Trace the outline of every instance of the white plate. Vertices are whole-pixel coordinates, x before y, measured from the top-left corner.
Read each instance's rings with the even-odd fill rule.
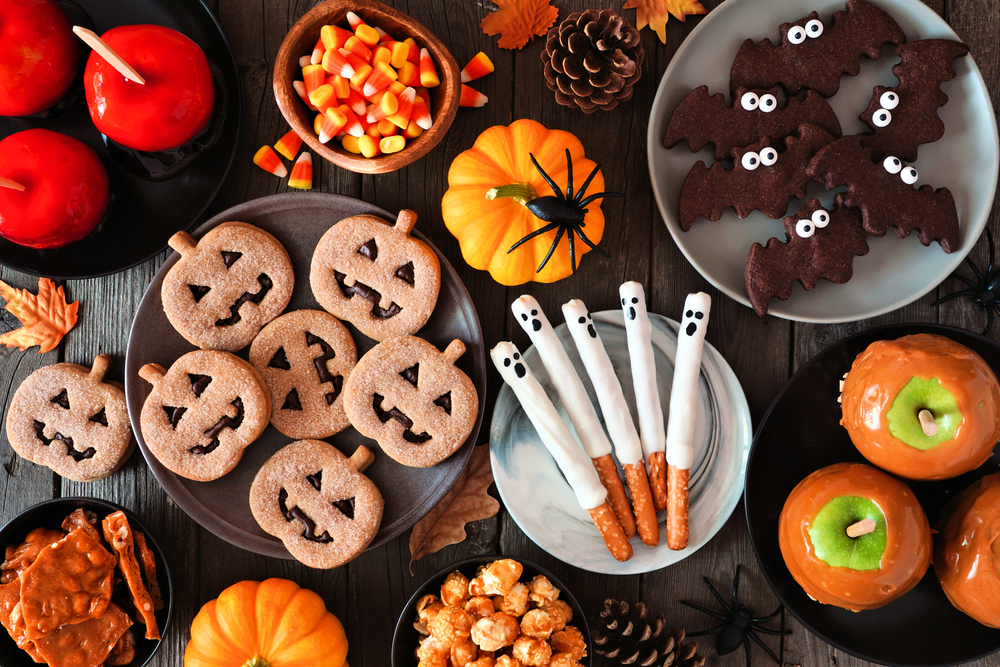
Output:
[[[656,570],[686,558],[710,540],[726,522],[742,495],[745,469],[752,436],[751,422],[746,399],[737,378],[722,356],[706,341],[699,384],[700,401],[694,442],[695,456],[690,479],[690,546],[678,552],[666,547],[665,512],[659,513],[660,543],[656,549],[645,546],[637,537],[632,540],[634,554],[631,560],[621,564],[609,554],[587,511],[580,507],[572,490],[545,448],[509,386],[502,386],[493,415],[491,430],[491,456],[494,478],[505,506],[520,528],[540,547],[565,562],[591,572],[622,575],[638,574]],[[636,412],[627,343],[621,310],[592,313],[593,320],[606,347],[634,419]],[[650,313],[658,386],[666,424],[679,325],[675,321]],[[573,426],[533,346],[524,351],[524,360],[539,380],[572,432]],[[583,381],[592,402],[597,406],[596,395],[564,323],[555,329]]]
[[[950,101],[938,111],[947,129],[941,141],[920,146],[916,167],[920,176],[917,186],[949,187],[955,198],[960,222],[960,246],[951,254],[945,254],[936,243],[924,248],[914,234],[901,241],[891,231],[883,238],[869,237],[870,253],[854,259],[854,278],[843,286],[823,280],[809,293],[797,283],[788,301],[771,300],[769,312],[780,317],[805,322],[833,323],[864,319],[897,309],[923,296],[947,277],[970,251],[983,230],[993,202],[1000,163],[996,120],[984,80],[970,55],[952,62],[958,76],[942,86]],[[779,24],[798,20],[816,9],[825,23],[846,4],[841,0],[728,0],[708,14],[681,45],[664,74],[652,106],[647,139],[648,160],[654,196],[671,235],[690,262],[708,281],[737,301],[749,306],[745,291],[744,269],[751,244],[772,238],[786,239],[780,220],[772,220],[757,211],[741,221],[730,207],[719,221],[697,220],[689,232],[681,231],[677,217],[677,201],[684,178],[698,159],[712,164],[712,145],[693,155],[684,141],[669,150],[662,146],[667,124],[676,106],[689,91],[705,83],[712,94],[723,92],[729,100],[729,74],[735,54],[746,37],[780,43]],[[877,62],[861,56],[861,72],[857,77],[843,76],[839,92],[828,100],[837,113],[845,135],[861,133],[870,129],[856,117],[868,106],[874,85],[897,85],[890,68],[900,60],[888,45]],[[960,39],[937,13],[917,0],[875,0],[900,25],[909,40],[932,38]],[[807,194],[831,205],[833,196],[819,184],[811,182]],[[792,200],[788,215],[794,214],[804,202]]]

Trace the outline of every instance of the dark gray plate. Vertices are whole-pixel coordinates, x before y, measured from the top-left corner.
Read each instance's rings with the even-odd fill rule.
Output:
[[[138,368],[151,361],[168,367],[180,356],[196,348],[181,337],[168,322],[162,308],[160,293],[163,277],[178,259],[176,253],[163,264],[142,298],[131,329],[126,362],[126,392],[129,413],[140,449],[153,473],[174,502],[205,529],[241,548],[274,558],[291,558],[281,541],[263,531],[252,516],[248,500],[250,486],[261,465],[280,448],[294,441],[270,426],[249,448],[238,466],[222,479],[203,483],[184,479],[167,470],[148,452],[139,427],[140,410],[152,387],[138,376]],[[451,489],[468,461],[482,422],[486,392],[485,348],[479,319],[468,292],[445,257],[435,249],[441,264],[441,288],[436,308],[427,324],[416,334],[442,349],[455,337],[465,342],[467,350],[457,365],[472,378],[480,397],[480,411],[471,435],[461,449],[440,464],[426,469],[405,467],[384,454],[376,443],[351,428],[326,440],[348,455],[363,443],[375,453],[375,461],[365,474],[381,489],[386,504],[380,529],[370,548],[380,546],[412,527]],[[275,236],[287,249],[295,269],[295,288],[287,311],[319,307],[308,284],[312,253],[322,234],[344,217],[370,213],[392,221],[396,216],[362,200],[325,193],[292,193],[264,197],[237,206],[215,216],[193,233],[197,238],[224,221],[242,221],[261,227]],[[346,323],[354,338],[359,357],[376,343]],[[418,231],[414,236],[428,242]],[[246,349],[239,355],[246,359]]]

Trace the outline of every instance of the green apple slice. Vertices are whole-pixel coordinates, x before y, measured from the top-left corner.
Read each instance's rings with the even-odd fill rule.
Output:
[[[963,416],[952,393],[942,386],[936,378],[926,379],[913,376],[892,401],[892,405],[886,414],[888,428],[891,434],[905,444],[921,451],[925,451],[954,438],[957,430],[963,421]],[[937,433],[932,436],[926,436],[918,416],[922,410],[928,410],[937,426]]]
[[[829,501],[814,517],[809,533],[816,557],[833,567],[842,567],[862,571],[879,569],[887,540],[885,516],[877,504],[870,499],[858,496],[840,496]],[[855,538],[847,536],[847,527],[865,519],[872,519],[875,523],[875,531]]]

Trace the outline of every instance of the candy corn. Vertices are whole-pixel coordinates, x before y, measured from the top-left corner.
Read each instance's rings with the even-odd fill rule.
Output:
[[[299,60],[299,66],[304,67],[312,64],[311,59],[312,59],[312,55],[303,55]]]
[[[405,130],[401,134],[408,139],[414,139],[418,137],[422,134],[424,130],[415,121],[411,119]]]
[[[307,96],[313,92],[317,88],[325,83],[326,74],[324,66],[318,65],[309,65],[303,68],[303,79],[305,87],[305,91]]]
[[[389,48],[379,45],[372,52],[372,56],[371,61],[373,65],[383,62],[391,66],[391,51]]]
[[[265,145],[258,150],[253,159],[254,164],[266,171],[280,178],[285,178],[288,174],[287,169],[281,161],[279,157],[269,145]]]
[[[366,24],[362,18],[352,11],[347,11],[346,17],[350,26],[351,30],[355,30],[359,27]]]
[[[467,83],[493,72],[495,68],[493,63],[485,53],[480,52],[461,70],[461,83]]]
[[[398,73],[398,80],[405,85],[410,86],[415,88],[421,86],[419,67],[408,61],[406,61]]]
[[[424,130],[430,129],[432,125],[432,120],[428,106],[423,97],[418,94],[414,100],[414,105],[411,114],[411,118],[418,126]]]
[[[459,104],[462,107],[482,107],[487,103],[488,99],[485,95],[462,83],[461,88],[461,94]]]
[[[355,154],[361,154],[361,150],[359,146],[359,138],[352,136],[345,136],[342,141],[343,148],[349,152]]]
[[[408,61],[419,67],[420,50],[413,38],[406,38],[403,43],[408,45],[410,48],[410,52],[408,57]]]
[[[336,97],[341,100],[345,100],[349,97],[351,89],[350,88],[350,83],[348,79],[338,75],[334,75],[332,84]]]
[[[336,99],[333,86],[330,84],[323,84],[309,94],[309,102],[321,110],[324,107],[329,105],[331,99]]]
[[[321,37],[317,42],[311,55],[310,64],[316,65],[321,63],[323,54],[325,53],[326,47]]]
[[[425,47],[420,50],[420,57],[419,64],[421,85],[428,88],[440,85],[440,80],[437,72],[428,50]]]
[[[349,106],[342,104],[336,108],[345,116],[346,121],[342,129],[346,134],[359,137],[364,134],[365,129],[358,117]]]
[[[351,32],[336,26],[325,25],[321,29],[321,37],[325,50],[331,50],[336,51],[343,48],[349,38],[353,36]]]
[[[409,123],[413,108],[416,95],[416,91],[411,87],[407,87],[398,97],[398,107],[396,113],[387,118],[400,129],[405,129]]]
[[[378,122],[377,126],[379,134],[383,137],[393,136],[399,133],[399,128],[389,117]]]
[[[398,109],[398,98],[392,93],[387,91],[378,103],[371,105],[368,109],[367,118],[368,122],[373,123],[383,119],[396,113]]]
[[[328,49],[324,55],[322,61],[322,69],[330,73],[346,78],[352,77],[355,73],[355,68],[348,60],[346,56],[349,52],[344,49]]]
[[[367,158],[372,158],[381,154],[378,140],[370,136],[366,135],[358,139],[358,145],[362,155],[363,155]]]
[[[364,99],[358,91],[352,88],[349,91],[348,97],[345,100],[347,104],[356,114],[361,115],[366,113],[367,105]]]
[[[376,30],[380,37],[380,42],[382,44],[395,42],[394,38],[393,38],[387,33],[379,27],[375,26],[375,30]]]
[[[340,132],[347,122],[347,116],[338,108],[331,108],[326,110],[321,125],[319,135],[319,141],[324,144]]]
[[[300,149],[302,144],[302,139],[298,136],[294,130],[291,130],[274,144],[275,150],[287,159],[293,160]]]
[[[351,36],[345,45],[344,48],[366,61],[371,60],[373,54],[371,49],[362,41],[355,36]]]
[[[403,42],[396,42],[392,44],[391,55],[391,65],[398,70],[403,67],[406,63],[409,55],[410,49],[409,45]]]
[[[293,87],[297,93],[309,109],[315,111],[316,107],[312,105],[309,101],[306,92],[305,82],[297,80],[293,82]]]
[[[312,174],[313,170],[312,157],[310,152],[306,151],[300,156],[293,166],[288,182],[288,187],[307,190],[312,188]]]
[[[373,71],[365,82],[363,90],[363,95],[367,96],[371,95],[380,90],[388,88],[389,84],[396,80],[398,76],[391,66],[383,62],[379,62],[375,66]]]
[[[398,152],[404,148],[406,141],[403,136],[390,136],[382,139],[379,143],[379,148],[383,154],[389,154]]]

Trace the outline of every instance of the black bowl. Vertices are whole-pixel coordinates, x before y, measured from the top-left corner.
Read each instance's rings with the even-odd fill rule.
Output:
[[[415,652],[419,644],[419,634],[413,626],[416,613],[416,602],[426,594],[439,595],[440,587],[449,573],[458,570],[471,579],[480,565],[487,565],[501,558],[511,558],[510,556],[490,556],[471,558],[451,565],[438,572],[422,584],[408,601],[401,613],[395,629],[392,643],[391,660],[392,667],[416,667],[417,663]],[[589,626],[586,617],[578,601],[563,583],[549,571],[531,562],[518,558],[513,558],[523,566],[522,582],[530,581],[536,575],[545,575],[555,587],[561,591],[559,598],[568,603],[573,612],[573,618],[570,623],[581,631],[587,646],[587,655],[579,662],[586,667],[593,667],[593,644]]]
[[[171,573],[162,549],[144,523],[136,515],[126,508],[108,501],[91,498],[74,497],[49,500],[28,508],[8,522],[0,531],[0,554],[9,545],[21,543],[29,532],[40,527],[58,529],[66,516],[79,507],[95,512],[99,519],[118,511],[123,511],[134,531],[140,531],[144,533],[148,545],[155,555],[157,574],[165,607],[155,614],[161,637],[166,637],[173,609],[173,590]],[[7,632],[0,626],[0,667],[36,667],[36,663],[24,651],[20,650]],[[145,639],[137,628],[143,627],[137,624],[133,628],[135,639],[135,659],[126,667],[143,667],[149,663],[162,642]]]

